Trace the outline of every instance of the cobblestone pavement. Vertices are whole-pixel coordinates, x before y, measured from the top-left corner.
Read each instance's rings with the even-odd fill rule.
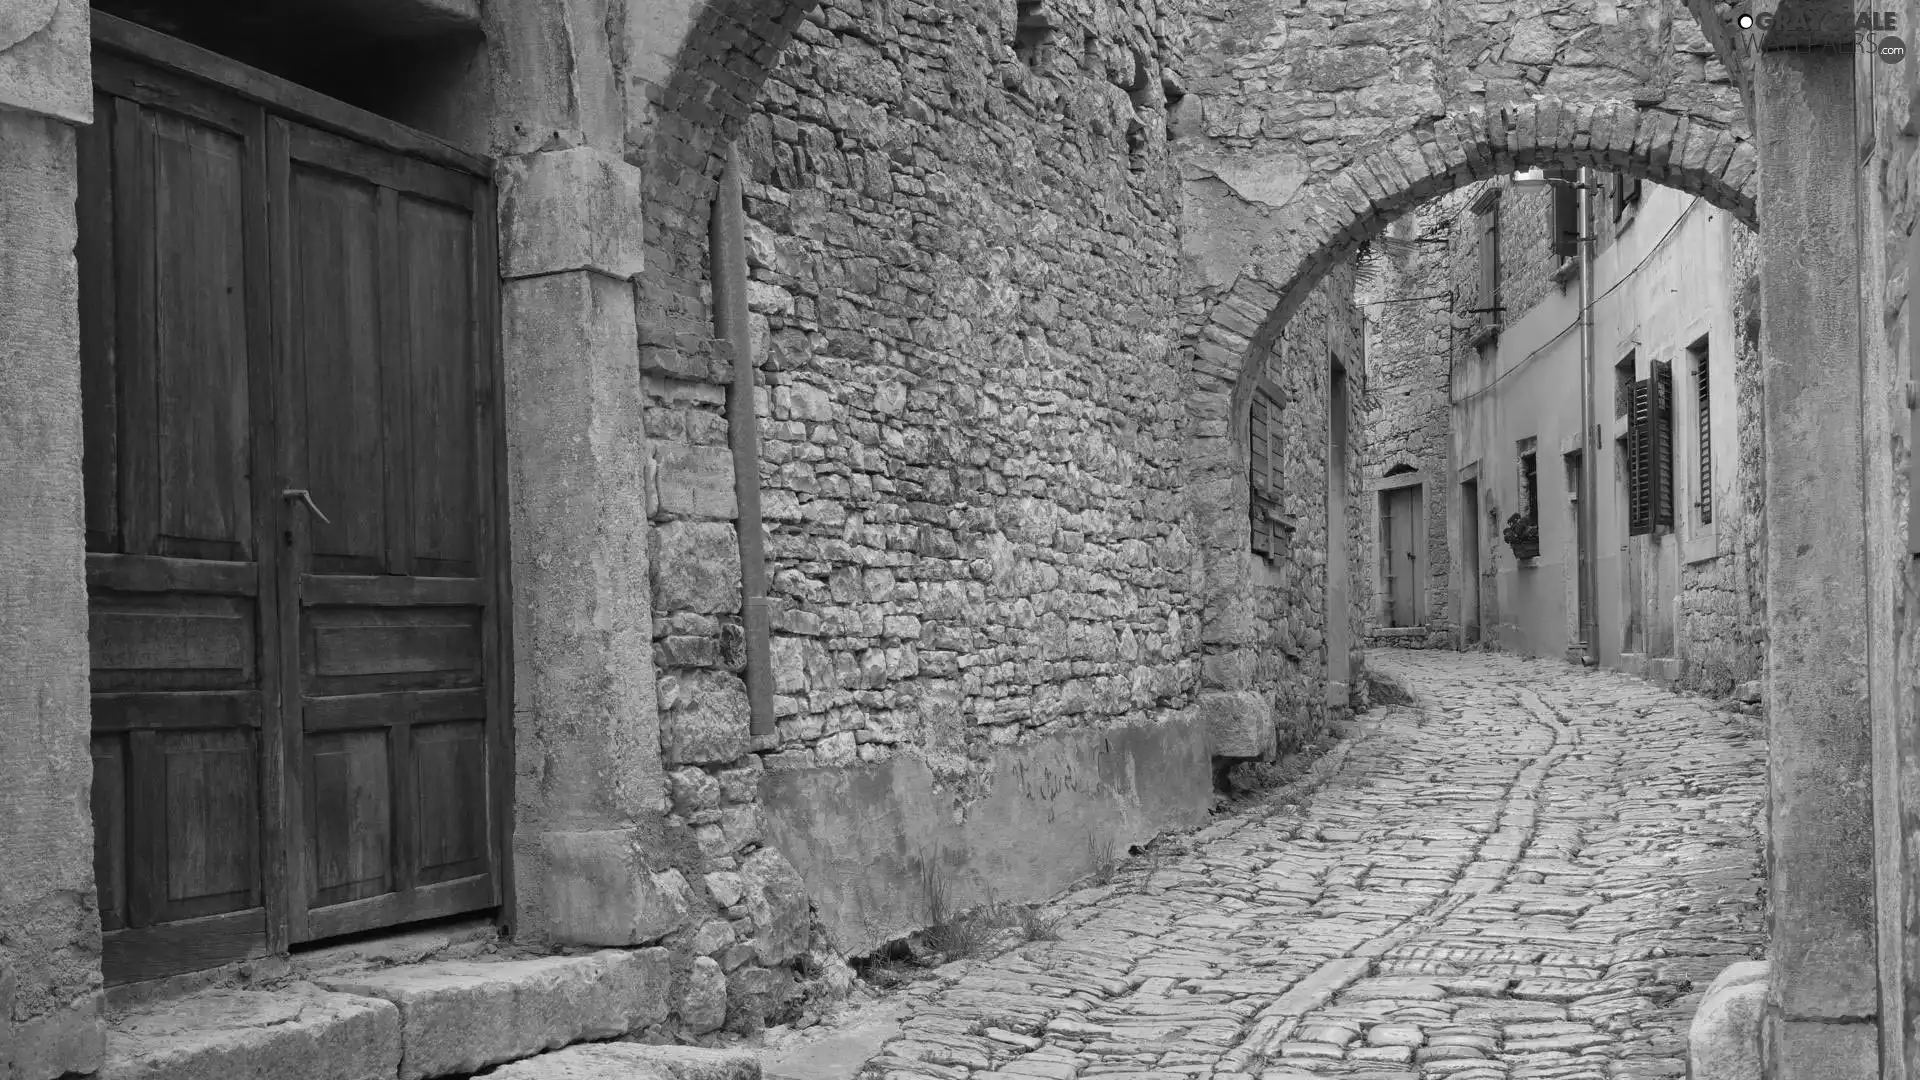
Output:
[[[1491,654],[1375,652],[1368,661],[1416,693],[1418,706],[1375,710],[1342,769],[1301,814],[1240,815],[1189,837],[1191,852],[1162,864],[1143,889],[1141,871],[1061,899],[1062,941],[1033,943],[919,993],[911,1016],[863,1074],[891,1080],[1073,1080],[1096,1077],[1184,1080],[1343,1078],[1378,1080],[1601,1079],[1684,1076],[1687,1027],[1702,992],[1725,965],[1763,955],[1757,824],[1764,793],[1764,752],[1756,720],[1622,676]]]

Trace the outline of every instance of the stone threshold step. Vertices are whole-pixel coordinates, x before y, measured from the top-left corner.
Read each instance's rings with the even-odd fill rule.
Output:
[[[658,948],[514,960],[450,960],[323,976],[271,990],[217,989],[150,1006],[127,1015],[109,1028],[102,1080],[415,1080],[465,1074],[591,1040],[611,1039],[666,1021],[671,974],[668,950]]]
[[[485,1080],[762,1080],[760,1060],[751,1053],[673,1046],[660,1046],[615,1042],[577,1045],[505,1065],[484,1074]]]

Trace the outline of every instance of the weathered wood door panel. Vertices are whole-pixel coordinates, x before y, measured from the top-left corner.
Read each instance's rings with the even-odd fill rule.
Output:
[[[96,123],[81,133],[80,239],[85,502],[95,777],[92,795],[106,967],[119,979],[148,977],[247,957],[270,948],[267,879],[279,840],[266,810],[276,793],[270,769],[278,684],[269,657],[276,644],[270,502],[258,481],[271,458],[271,422],[264,395],[269,338],[259,268],[265,237],[263,122],[259,112],[200,86],[103,56],[97,64]]]
[[[474,177],[392,155],[278,118],[271,127],[276,249],[283,254],[284,382],[294,390],[287,417],[288,477],[314,501],[293,528],[289,590],[300,598],[286,625],[290,667],[299,672],[298,723],[291,728],[292,767],[302,778],[291,803],[295,827],[293,937],[295,941],[492,906],[498,902],[491,777],[498,752],[490,678],[497,652],[491,580],[489,380],[483,312],[491,289],[477,269],[489,257],[487,187]]]
[[[248,96],[114,51],[95,52],[97,124],[82,131],[80,213],[84,436],[97,870],[109,982],[203,968],[328,936],[499,905],[501,788],[505,778],[499,539],[494,397],[495,275],[492,192],[481,172],[444,168],[302,123],[260,102],[257,72]]]
[[[1389,605],[1389,627],[1413,627],[1421,625],[1420,534],[1422,511],[1421,486],[1414,486],[1388,490],[1383,497],[1383,523],[1386,542],[1383,557],[1385,562],[1384,575]]]

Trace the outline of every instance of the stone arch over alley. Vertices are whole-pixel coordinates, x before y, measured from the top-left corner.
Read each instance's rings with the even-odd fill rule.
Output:
[[[938,922],[935,891],[956,903],[1037,900],[1069,886],[1113,847],[1199,824],[1216,808],[1217,760],[1258,757],[1352,705],[1327,661],[1360,594],[1328,573],[1365,546],[1337,493],[1366,378],[1345,251],[1422,197],[1528,165],[1601,164],[1682,188],[1752,220],[1757,157],[1773,163],[1771,296],[1856,300],[1894,275],[1895,248],[1820,226],[1843,187],[1867,210],[1868,232],[1911,219],[1903,188],[1868,206],[1841,63],[1748,51],[1722,0],[1438,0],[1408,8],[1383,0],[442,0],[304,6],[328,26],[325,56],[296,18],[228,28],[218,0],[40,0],[0,27],[0,430],[0,670],[0,731],[10,749],[0,859],[20,868],[0,891],[0,1071],[45,1080],[102,1066],[108,992],[163,972],[241,980],[343,937],[471,918],[517,979],[557,969],[632,1006],[566,1028],[506,1034],[468,1055],[406,1066],[409,1074],[458,1075],[585,1037],[703,1038],[790,1012],[802,975]],[[1768,328],[1787,455],[1780,581],[1825,582],[1819,557],[1886,534],[1905,495],[1866,448],[1900,447],[1892,404],[1819,368],[1858,343],[1862,370],[1888,380],[1904,325],[1891,313],[1872,339],[1819,338],[1789,319]],[[1869,890],[1858,886],[1870,821],[1855,778],[1892,771],[1856,733],[1778,744],[1816,764],[1776,819],[1794,826],[1796,879],[1843,883],[1850,893],[1784,896],[1789,1021],[1868,1016],[1855,979],[1838,1007],[1820,997],[1834,970],[1870,968]],[[1783,653],[1798,663],[1800,726],[1872,720],[1889,748],[1909,672],[1888,665],[1903,620],[1880,582],[1830,597],[1805,584]],[[143,449],[101,403],[157,412],[177,399],[222,409],[223,441],[152,428],[178,459],[164,489],[100,470]],[[1257,376],[1297,440],[1279,475],[1298,518],[1253,544],[1249,393]],[[306,429],[346,438],[350,425],[274,419],[348,387],[380,430],[384,475],[348,484],[313,463],[372,464],[371,452],[304,452]],[[320,347],[294,328],[379,332],[382,352],[340,345],[366,377],[305,380]],[[1886,77],[1865,91],[1884,113],[1876,169],[1909,152],[1907,103]],[[383,480],[381,509],[354,506],[355,550],[297,553]],[[192,258],[251,271],[189,299],[166,289],[219,276],[155,272]],[[353,211],[351,230],[290,208],[296,178]],[[1873,626],[1872,715],[1838,674]],[[384,1035],[367,1075],[399,1075],[403,1022],[386,1002]],[[195,650],[164,629],[122,640],[173,592]],[[412,526],[464,491],[485,527]],[[220,394],[160,393],[218,352]],[[192,520],[151,521],[180,494],[233,501]],[[423,555],[443,529],[487,546],[472,559]],[[389,793],[398,811],[367,811],[321,784]],[[749,550],[764,531],[772,596],[754,590]],[[1868,576],[1900,580],[1893,544],[1868,549]],[[1747,133],[1770,100],[1776,139],[1767,158]],[[190,855],[209,836],[237,845],[215,868]],[[365,255],[317,272],[304,245]],[[168,771],[163,743],[219,764]],[[444,344],[450,379],[406,366]],[[378,644],[389,631],[439,655],[415,659]],[[325,774],[299,757],[350,743]],[[340,669],[304,662],[351,639]],[[325,276],[347,300],[292,292]],[[1812,946],[1827,931],[1853,942],[1843,957]],[[417,403],[457,422],[408,424]],[[223,806],[258,810],[234,831]]]
[[[1199,544],[1200,710],[1216,749],[1234,756],[1262,753],[1309,695],[1282,684],[1317,676],[1331,646],[1321,632],[1276,634],[1288,604],[1325,602],[1331,576],[1281,590],[1257,573],[1247,534],[1247,412],[1253,380],[1270,361],[1287,321],[1349,251],[1399,213],[1445,190],[1533,165],[1605,165],[1700,194],[1752,222],[1754,156],[1746,138],[1749,59],[1725,3],[1512,6],[1490,21],[1444,5],[1413,14],[1368,3],[1224,3],[1205,8],[1183,38],[1143,15],[1127,28],[1103,4],[996,2],[978,23],[997,28],[994,81],[1013,87],[1028,32],[1113,36],[1132,48],[1132,63],[1108,64],[1142,142],[1166,156],[1184,198],[1186,348],[1171,358],[1183,380],[1187,531]],[[810,0],[758,8],[719,1],[677,8],[662,23],[681,35],[652,98],[646,154],[660,185],[650,205],[649,260],[639,288],[645,362],[668,373],[717,373],[723,361],[704,344],[714,322],[705,303],[707,216],[727,147],[765,107],[761,91],[795,39],[831,49],[836,38],[886,54],[900,16],[881,5],[825,4],[809,30]],[[1324,373],[1308,377],[1309,395],[1330,393]]]

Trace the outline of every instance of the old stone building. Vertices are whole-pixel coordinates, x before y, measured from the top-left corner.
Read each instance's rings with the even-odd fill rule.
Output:
[[[675,58],[650,5],[626,13],[507,3],[254,17],[208,4],[60,5],[9,26],[7,311],[8,449],[8,626],[9,844],[22,866],[4,898],[10,1076],[207,1069],[237,1041],[279,1075],[338,1065],[352,1075],[461,1073],[579,1039],[744,1031],[792,1011],[801,977],[926,925],[932,886],[954,905],[1048,897],[1088,871],[1099,852],[1205,819],[1219,763],[1264,757],[1317,732],[1350,698],[1365,538],[1341,499],[1356,467],[1364,373],[1348,275],[1334,271],[1303,305],[1296,333],[1262,351],[1262,545],[1253,551],[1247,490],[1196,507],[1188,440],[1215,419],[1191,405],[1177,174],[1165,132],[1181,36],[1152,6],[1094,6],[1017,29],[995,5],[795,10],[768,78],[726,124],[661,97],[704,68]],[[748,44],[708,16],[715,48]]]
[[[1419,571],[1420,591],[1377,606],[1370,637],[1386,645],[1491,646],[1534,656],[1561,656],[1721,695],[1760,677],[1764,614],[1756,345],[1746,292],[1757,252],[1753,231],[1697,199],[1619,174],[1592,174],[1585,190],[1574,174],[1535,181],[1546,190],[1502,181],[1474,185],[1403,218],[1375,245],[1389,265],[1365,300],[1378,317],[1371,357],[1378,410],[1368,434],[1369,488],[1378,490],[1379,577],[1400,586],[1409,565]],[[1584,333],[1580,199],[1588,199],[1592,249],[1592,338]],[[1581,436],[1583,379],[1593,397],[1593,445]],[[1636,412],[1634,389],[1657,382],[1658,401]],[[1529,530],[1517,544],[1507,534],[1516,519]],[[1588,456],[1596,462],[1590,484],[1582,471]]]
[[[1753,34],[1711,2],[1402,7],[1372,3],[814,0],[418,0],[258,9],[209,0],[8,0],[0,26],[0,732],[0,1017],[10,1074],[459,1076],[573,1041],[747,1029],[788,1009],[800,972],[915,926],[929,874],[964,901],[1044,895],[1078,873],[1103,837],[1127,844],[1206,812],[1214,763],[1268,754],[1353,699],[1373,562],[1360,488],[1366,374],[1351,249],[1427,198],[1529,167],[1595,167],[1671,186],[1759,227],[1769,703],[1775,765],[1769,1066],[1780,1077],[1901,1075],[1908,1016],[1903,789],[1914,660],[1903,611],[1904,309],[1912,136],[1903,71],[1851,52],[1807,50],[1794,5]],[[506,926],[505,940],[435,925],[431,944],[389,936],[439,918]]]

